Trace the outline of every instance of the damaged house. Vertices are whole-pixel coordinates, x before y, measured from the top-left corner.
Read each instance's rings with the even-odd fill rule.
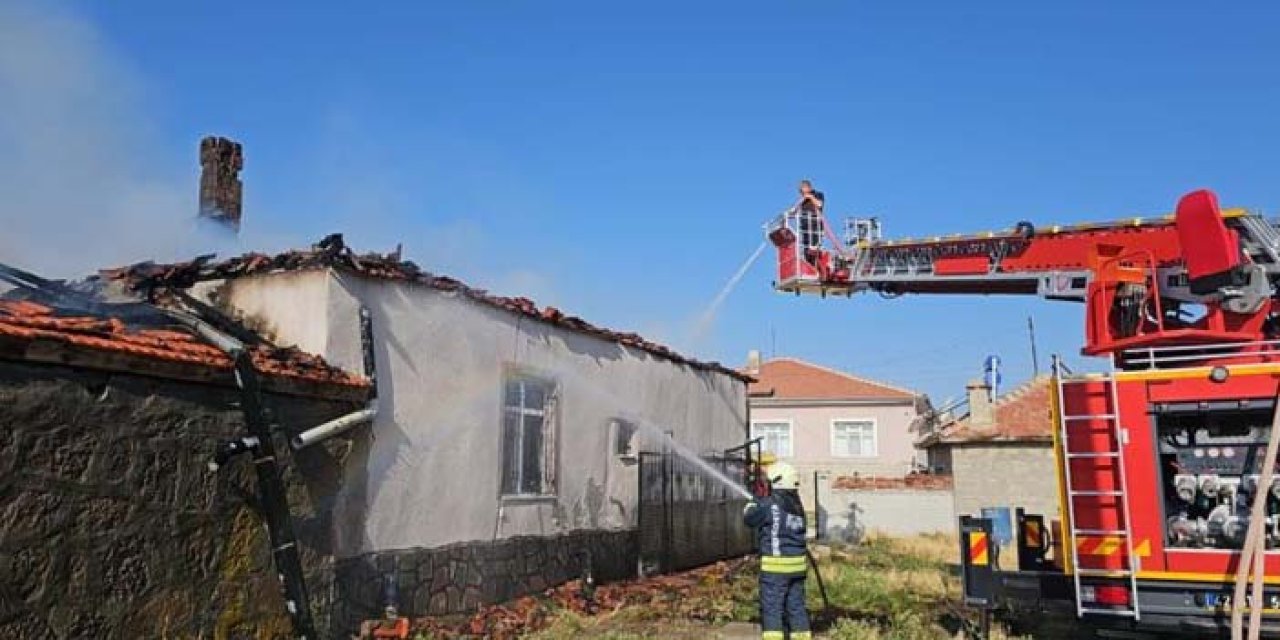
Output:
[[[334,593],[336,628],[348,629],[394,601],[402,613],[417,615],[462,611],[529,593],[588,573],[598,580],[633,577],[646,561],[645,530],[662,527],[660,538],[688,540],[694,552],[676,561],[686,566],[749,552],[751,535],[738,522],[742,502],[704,476],[645,469],[651,453],[676,449],[717,457],[747,440],[747,377],[722,365],[694,360],[633,334],[609,331],[525,299],[499,297],[426,272],[394,255],[357,255],[333,235],[309,250],[171,265],[143,264],[103,273],[103,281],[148,299],[182,291],[234,316],[280,343],[317,355],[347,371],[376,371],[377,413],[365,437],[354,437],[333,502],[332,539],[336,565]],[[658,518],[644,506],[655,481],[671,483],[660,490],[667,502]],[[371,363],[362,351],[362,317],[372,333]]]
[[[113,303],[0,265],[0,638],[277,637],[291,633],[291,625],[324,629],[328,620],[289,620],[276,569],[305,579],[311,593],[289,592],[309,605],[293,607],[298,615],[324,612],[331,587],[333,547],[331,497],[338,492],[350,443],[338,438],[295,452],[284,439],[364,407],[370,395],[370,382],[294,349],[279,348],[225,319],[181,314],[138,302]],[[248,457],[232,455],[249,437],[246,406],[271,421],[279,473],[269,496]],[[283,499],[292,515],[270,534],[262,526]]]

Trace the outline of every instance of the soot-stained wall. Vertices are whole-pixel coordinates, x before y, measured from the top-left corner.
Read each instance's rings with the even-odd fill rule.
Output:
[[[248,459],[237,460],[213,473],[206,467],[218,442],[244,433],[235,389],[0,360],[0,638],[283,637],[290,629],[261,521],[249,506],[257,487]],[[332,441],[290,456],[282,436],[277,445],[287,469],[285,475],[317,623],[326,624],[332,580],[330,508],[350,441]],[[272,395],[265,399],[285,431],[311,426],[352,409],[351,404]]]

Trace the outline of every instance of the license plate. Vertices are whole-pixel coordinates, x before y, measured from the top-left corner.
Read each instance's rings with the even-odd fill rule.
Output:
[[[1207,592],[1204,597],[1205,608],[1230,612],[1233,608],[1233,594],[1221,592]],[[1264,604],[1262,612],[1268,614],[1280,614],[1280,593],[1266,593],[1264,597]],[[1245,611],[1250,611],[1252,603],[1252,597],[1247,595]]]

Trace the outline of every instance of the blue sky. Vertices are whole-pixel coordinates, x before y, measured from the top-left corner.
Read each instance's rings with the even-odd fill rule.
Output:
[[[283,248],[341,229],[355,246],[386,251],[399,242],[418,263],[512,294],[525,294],[613,328],[635,329],[703,357],[738,364],[752,347],[801,357],[926,391],[937,399],[958,394],[989,352],[1003,356],[1008,383],[1031,375],[1025,318],[1035,316],[1042,358],[1059,351],[1081,362],[1082,307],[1027,298],[799,299],[771,293],[769,260],[761,260],[726,302],[707,337],[694,339],[696,318],[761,239],[760,223],[791,202],[796,178],[810,176],[827,194],[830,214],[879,214],[890,236],[1005,228],[1016,221],[1065,222],[1167,212],[1182,192],[1207,185],[1228,204],[1271,209],[1280,201],[1275,106],[1280,100],[1278,9],[1261,3],[1193,3],[497,2],[264,3],[87,2],[6,4],[0,14],[1,92],[18,98],[0,109],[0,143],[14,152],[0,162],[7,239],[0,239],[0,257],[42,267],[172,255],[199,243],[157,231],[194,210],[197,140],[212,132],[246,144],[244,248]]]

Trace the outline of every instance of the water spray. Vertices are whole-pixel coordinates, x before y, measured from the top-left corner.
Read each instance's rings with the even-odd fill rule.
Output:
[[[691,343],[697,343],[706,335],[715,319],[721,306],[745,276],[750,269],[761,256],[768,245],[767,241],[761,243],[732,276],[699,316],[692,332]]]

